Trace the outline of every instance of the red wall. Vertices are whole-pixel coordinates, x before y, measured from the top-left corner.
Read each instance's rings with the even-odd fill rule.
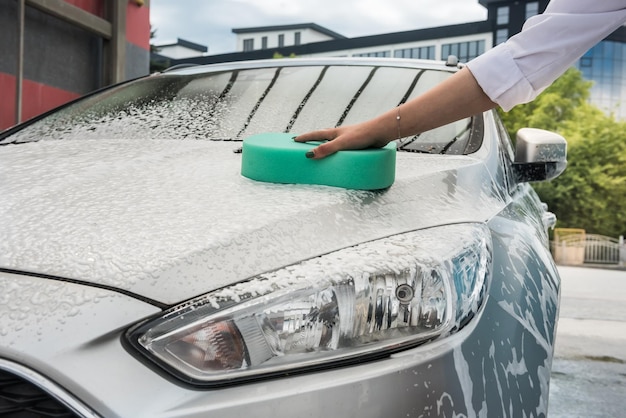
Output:
[[[65,2],[69,3],[86,11],[97,16],[102,17],[104,16],[104,8],[105,0],[65,0]]]
[[[150,47],[149,45],[150,41],[150,23],[149,14],[150,16],[149,8],[145,6],[141,7],[137,6],[134,2],[129,1],[127,5],[127,16],[126,37],[127,41],[132,43],[144,49],[149,51]]]
[[[133,0],[126,0],[127,14],[127,20],[126,37],[128,41],[144,49],[149,50],[150,29],[149,14],[149,8],[145,6],[138,6]],[[66,2],[78,7],[92,14],[103,17],[104,13],[105,0],[65,0]]]
[[[15,124],[15,77],[5,73],[0,73],[0,130],[5,129]]]
[[[22,120],[27,120],[42,113],[76,98],[79,97],[79,94],[63,90],[25,79],[24,78],[23,83],[22,108]],[[0,129],[5,129],[15,124],[15,98],[16,78],[12,75],[4,73],[0,73],[0,89],[3,93],[0,102]]]

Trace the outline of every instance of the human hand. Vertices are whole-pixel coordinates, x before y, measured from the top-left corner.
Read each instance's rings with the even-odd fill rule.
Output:
[[[320,159],[324,158],[338,151],[345,150],[353,150],[371,148],[380,148],[385,146],[391,139],[376,136],[372,131],[361,125],[354,125],[350,126],[343,126],[336,128],[332,128],[309,132],[298,136],[293,139],[297,142],[322,141],[326,141],[305,154],[307,158]]]
[[[293,138],[297,142],[320,141],[327,141],[308,152],[307,158],[321,159],[341,150],[351,150],[378,147],[383,147],[393,140],[416,134],[492,109],[497,106],[483,91],[467,67],[464,68],[435,87],[403,104],[389,110],[371,120],[351,125],[315,131],[303,134]]]

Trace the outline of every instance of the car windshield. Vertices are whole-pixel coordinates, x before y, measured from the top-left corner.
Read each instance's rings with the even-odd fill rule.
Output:
[[[450,76],[450,72],[412,68],[368,65],[296,65],[209,72],[198,69],[189,69],[180,73],[162,73],[120,85],[82,99],[44,117],[9,135],[0,136],[0,144],[67,139],[181,139],[237,141],[254,134],[266,132],[287,132],[295,135],[317,129],[355,123],[369,119],[418,95]],[[481,118],[475,116],[414,136],[397,140],[399,150],[432,153],[465,154],[474,152],[480,144],[482,131],[479,126]]]

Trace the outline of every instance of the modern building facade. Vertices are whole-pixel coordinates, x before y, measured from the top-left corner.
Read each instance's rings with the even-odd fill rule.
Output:
[[[4,129],[101,87],[135,77],[148,74],[150,39],[149,0],[0,0],[0,85],[0,130]]]
[[[486,20],[453,25],[353,38],[339,36],[329,40],[301,39],[297,44],[293,33],[295,25],[240,29],[233,30],[238,36],[238,52],[172,61],[171,65],[186,63],[204,64],[243,60],[271,58],[275,55],[305,57],[326,56],[347,57],[354,56],[410,58],[444,60],[450,55],[456,55],[461,62],[467,62],[519,32],[527,19],[544,11],[549,0],[478,0],[488,11]],[[622,119],[626,119],[626,108],[621,108],[620,103],[626,103],[626,27],[621,27],[588,52],[576,64],[586,78],[594,82],[591,94],[592,103]],[[293,38],[293,42],[282,46],[269,43],[269,37],[266,45],[260,40],[270,33],[276,38],[282,34],[284,40]],[[246,39],[252,40],[244,46]]]
[[[594,82],[591,91],[591,100],[594,104],[621,119],[626,120],[626,31],[623,26],[620,31],[616,31],[599,44],[591,48],[576,64],[577,68],[581,70],[583,77]]]

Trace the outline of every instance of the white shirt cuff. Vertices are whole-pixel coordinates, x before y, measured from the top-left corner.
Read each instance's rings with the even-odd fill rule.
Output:
[[[503,110],[508,111],[518,104],[529,102],[534,99],[539,92],[534,89],[517,65],[513,57],[506,44],[501,44],[470,61],[467,66],[484,92],[492,101],[500,106]]]

